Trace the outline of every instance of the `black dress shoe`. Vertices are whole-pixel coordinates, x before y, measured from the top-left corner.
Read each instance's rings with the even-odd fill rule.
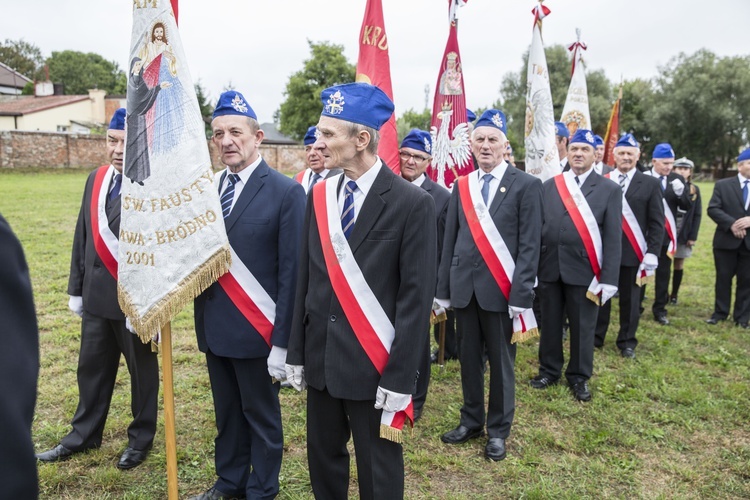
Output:
[[[441,441],[447,444],[459,444],[464,443],[471,439],[482,436],[484,432],[482,428],[470,429],[462,425],[460,425],[452,430],[445,433],[441,436]]]
[[[531,379],[529,383],[532,388],[539,389],[545,389],[557,383],[556,379],[554,380],[545,376],[539,375]]]
[[[119,461],[117,464],[117,468],[123,470],[131,469],[139,465],[144,462],[148,455],[149,451],[148,449],[144,450],[137,450],[128,446],[121,456]]]
[[[63,444],[59,444],[52,449],[42,453],[36,454],[37,461],[52,463],[51,462],[63,461],[68,459],[77,452],[69,449],[62,445]]]
[[[737,326],[744,329],[750,329],[750,324],[747,322],[735,322],[735,326]]]
[[[244,495],[240,496],[234,496],[228,495],[222,492],[214,487],[213,487],[205,492],[195,496],[189,497],[188,500],[241,500],[247,498]]]
[[[635,350],[632,348],[625,348],[621,350],[621,356],[624,358],[628,358],[635,359],[636,355],[635,354]]]
[[[669,302],[672,305],[677,305],[678,303],[678,301],[677,296],[671,296]]]
[[[502,438],[489,438],[489,439],[485,447],[484,456],[488,459],[494,461],[498,461],[502,460],[506,457],[506,453],[505,440]]]
[[[655,321],[662,325],[669,325],[670,323],[669,319],[667,318],[666,314],[660,314],[654,316]]]
[[[572,385],[571,390],[574,395],[576,400],[584,402],[591,401],[592,395],[589,389],[587,381],[583,381]]]
[[[414,408],[413,411],[414,423],[416,423],[421,417],[422,412],[422,408],[416,409],[418,408]]]
[[[438,350],[434,350],[431,354],[430,359],[432,364],[434,364],[438,363]],[[444,354],[444,361],[448,362],[446,361],[457,359],[457,357],[455,356],[450,356],[446,354]]]
[[[722,321],[724,321],[724,319],[719,317],[713,316],[712,315],[709,319],[705,320],[706,323],[711,325],[715,325]]]

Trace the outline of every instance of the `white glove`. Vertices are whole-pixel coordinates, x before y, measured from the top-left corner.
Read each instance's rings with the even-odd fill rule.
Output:
[[[137,333],[134,329],[129,319],[129,318],[126,317],[125,322],[126,329],[132,333],[135,334]]]
[[[510,305],[509,306],[509,315],[511,319],[514,319],[522,314],[525,310],[525,308],[517,307]]]
[[[640,270],[653,271],[658,268],[658,257],[652,253],[648,253],[644,255],[644,259],[639,267]]]
[[[603,305],[614,296],[617,292],[618,288],[617,286],[600,283],[598,286],[598,291],[601,292],[601,305]]]
[[[83,313],[83,305],[81,296],[69,296],[69,301],[68,306],[70,310],[80,317],[82,317]]]
[[[300,365],[295,365],[285,364],[286,379],[292,386],[292,387],[298,391],[302,391],[307,385],[304,378],[304,366]]]
[[[684,191],[685,187],[685,185],[681,180],[677,179],[673,179],[671,182],[671,187],[672,185],[673,190],[678,197],[682,195]]]
[[[398,412],[406,409],[411,399],[411,394],[402,394],[391,391],[378,386],[374,408],[377,409],[382,409],[389,412]]]
[[[433,309],[435,304],[436,304],[440,307],[446,309],[450,309],[451,305],[450,303],[450,299],[445,299],[435,298],[434,300]]]
[[[280,347],[273,345],[267,360],[268,372],[270,376],[274,379],[281,381],[285,380],[287,376],[286,375],[285,364],[287,352],[287,348]]]

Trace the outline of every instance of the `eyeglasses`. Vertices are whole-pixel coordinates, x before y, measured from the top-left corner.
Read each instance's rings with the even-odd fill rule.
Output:
[[[424,157],[426,156],[412,154],[405,152],[399,152],[399,155],[401,159],[405,161],[409,161],[409,159],[413,159],[416,163],[421,163],[425,161],[429,160],[429,157]]]

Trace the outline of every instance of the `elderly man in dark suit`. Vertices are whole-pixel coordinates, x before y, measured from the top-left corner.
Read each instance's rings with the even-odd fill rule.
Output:
[[[422,188],[432,197],[435,204],[437,231],[437,244],[438,266],[442,247],[448,203],[450,198],[449,191],[431,180],[425,173],[426,169],[430,162],[432,147],[432,139],[430,133],[419,129],[412,129],[402,140],[399,152],[401,176],[414,185]],[[415,421],[421,417],[422,412],[429,386],[431,358],[430,347],[430,336],[428,331],[424,338],[424,351],[420,361],[418,378],[413,399]],[[451,323],[455,320],[451,311],[447,318],[445,323]],[[446,324],[446,332],[453,329],[453,325]]]
[[[287,359],[287,377],[299,391],[308,384],[307,415],[307,451],[312,489],[317,498],[344,499],[349,495],[349,454],[346,443],[353,435],[360,498],[402,498],[404,493],[404,470],[400,428],[412,415],[411,400],[434,296],[436,265],[436,230],[434,202],[428,193],[394,174],[377,156],[379,129],[393,113],[393,103],[379,88],[365,83],[350,83],[322,91],[323,112],[318,123],[319,137],[314,147],[323,155],[326,168],[342,167],[345,173],[317,184],[308,200],[303,236],[294,318]]]
[[[655,275],[653,312],[654,320],[662,325],[669,325],[666,306],[669,302],[669,287],[671,275],[672,260],[677,244],[676,221],[677,209],[689,210],[692,203],[684,178],[673,171],[675,154],[671,146],[667,143],[656,144],[653,154],[653,167],[646,174],[656,178],[659,182],[664,199],[665,229],[662,245],[659,254],[659,260]]]
[[[323,159],[318,151],[312,148],[317,138],[317,127],[314,125],[309,127],[303,139],[305,150],[307,168],[299,172],[294,176],[294,180],[302,185],[307,195],[314,185],[318,182],[324,179],[342,173],[341,168],[327,169],[324,166]]]
[[[537,271],[541,233],[542,212],[541,181],[507,164],[503,158],[507,145],[505,116],[500,110],[486,110],[477,122],[472,135],[472,148],[480,170],[459,180],[453,189],[448,210],[438,281],[437,303],[454,308],[461,337],[460,354],[463,401],[459,426],[441,436],[444,443],[457,444],[482,435],[486,426],[489,438],[485,448],[485,457],[496,461],[506,457],[505,441],[509,435],[515,410],[514,371],[516,347],[512,340],[514,332],[513,319],[526,310],[532,317],[533,289]],[[484,380],[485,350],[490,364],[489,408],[485,420]]]
[[[620,267],[621,247],[622,190],[618,185],[592,171],[595,145],[593,134],[589,130],[579,129],[571,140],[568,151],[569,171],[547,180],[543,187],[544,208],[540,264],[538,276],[542,318],[542,330],[539,349],[540,373],[529,383],[533,388],[544,389],[558,382],[564,363],[562,334],[563,316],[566,312],[570,323],[570,357],[565,375],[575,399],[579,401],[589,401],[592,397],[588,384],[593,372],[594,335],[599,304],[605,303],[616,293]]]
[[[117,247],[112,245],[119,237],[121,202],[120,191],[122,176],[125,136],[125,108],[120,108],[114,114],[107,132],[106,147],[111,164],[100,167],[92,172],[87,180],[74,236],[68,289],[70,310],[82,317],[81,330],[81,344],[77,374],[79,393],[79,404],[71,423],[72,429],[54,449],[36,455],[39,461],[46,462],[65,460],[75,453],[100,446],[121,356],[124,355],[131,378],[131,405],[133,420],[128,429],[128,445],[116,467],[129,470],[144,461],[152,445],[156,429],[157,405],[159,382],[157,355],[134,334],[130,332],[117,298]]]
[[[623,195],[623,217],[622,256],[618,280],[620,312],[620,326],[616,342],[622,356],[626,358],[634,358],[638,342],[636,336],[640,315],[640,288],[636,283],[642,283],[658,266],[658,255],[662,245],[664,228],[664,214],[661,190],[657,180],[638,171],[635,167],[640,154],[640,149],[631,134],[627,134],[619,140],[614,149],[614,154],[616,167],[614,171],[606,175],[621,188]],[[599,310],[594,346],[599,347],[603,346],[610,320],[611,302],[607,302]]]
[[[713,241],[713,248],[716,272],[715,291],[715,302],[713,314],[706,322],[713,325],[728,318],[730,309],[732,280],[736,276],[736,288],[733,318],[736,325],[744,329],[750,328],[750,175],[750,149],[745,149],[737,159],[738,176],[717,181],[708,208],[708,215],[717,225]]]
[[[212,120],[213,139],[227,168],[218,178],[225,226],[233,255],[231,270],[195,299],[195,325],[199,349],[205,353],[213,396],[218,435],[215,441],[215,462],[218,479],[213,487],[195,498],[201,500],[221,498],[271,498],[278,494],[283,442],[278,380],[286,379],[284,366],[292,316],[297,268],[297,253],[304,212],[305,194],[300,184],[270,168],[260,155],[258,149],[264,137],[254,112],[241,93],[229,90],[220,96]]]
[[[0,449],[0,484],[5,498],[33,499],[38,497],[37,468],[31,436],[31,429],[37,393],[37,381],[39,370],[39,338],[29,271],[21,245],[4,218],[0,216],[0,313],[3,323],[0,336],[3,348],[0,352],[0,427],[3,433],[3,445]]]

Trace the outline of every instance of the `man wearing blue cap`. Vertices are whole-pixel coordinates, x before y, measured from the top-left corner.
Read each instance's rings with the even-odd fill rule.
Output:
[[[565,171],[569,168],[568,165],[567,151],[570,137],[569,131],[566,125],[562,122],[555,122],[556,132],[556,143],[560,160],[561,171]]]
[[[284,366],[293,308],[300,232],[302,227],[305,199],[304,191],[299,184],[271,168],[258,153],[264,136],[253,110],[241,93],[231,90],[220,95],[212,120],[213,141],[227,169],[217,176],[224,220],[233,258],[229,273],[195,299],[195,325],[199,350],[205,353],[213,397],[218,435],[215,441],[216,484],[206,492],[193,498],[200,500],[226,498],[271,498],[278,494],[283,441],[278,382],[287,378]]]
[[[150,450],[156,430],[157,402],[159,384],[157,355],[127,328],[125,316],[120,308],[117,295],[117,247],[109,245],[119,237],[121,202],[120,197],[125,139],[125,108],[120,108],[115,113],[107,130],[106,149],[110,164],[95,169],[88,177],[74,236],[68,289],[70,309],[81,318],[81,345],[77,375],[79,391],[79,404],[72,421],[72,429],[55,448],[37,455],[37,459],[43,462],[54,462],[68,459],[73,454],[100,446],[118,369],[120,356],[124,355],[131,378],[131,405],[133,420],[128,428],[128,445],[116,466],[121,469],[130,469],[142,463]]]
[[[716,271],[715,290],[715,302],[713,314],[706,322],[713,325],[728,318],[730,309],[732,279],[736,276],[736,288],[733,318],[736,325],[744,329],[750,329],[750,148],[743,151],[737,159],[738,176],[717,181],[708,208],[708,215],[717,225],[713,241],[714,258]]]
[[[544,217],[538,278],[542,318],[542,330],[539,349],[540,372],[529,384],[535,389],[545,389],[559,381],[564,363],[563,344],[563,316],[566,312],[570,325],[570,356],[565,376],[576,400],[584,402],[592,398],[588,383],[593,371],[594,333],[600,304],[605,304],[617,291],[621,254],[622,190],[618,185],[592,171],[595,148],[593,132],[579,128],[571,141],[568,152],[570,170],[547,180],[543,185]]]
[[[432,138],[429,132],[413,129],[403,138],[399,152],[401,176],[412,184],[425,190],[434,200],[436,212],[437,234],[437,246],[438,266],[442,247],[442,243],[445,227],[446,214],[450,195],[449,191],[440,186],[425,175],[425,171],[430,162],[432,149]],[[423,407],[426,399],[430,378],[430,367],[432,360],[430,349],[430,336],[428,331],[424,338],[424,348],[419,367],[419,373],[413,399],[415,421],[421,417]],[[451,353],[455,358],[455,331],[453,311],[446,311],[444,346],[446,352],[452,347]],[[439,325],[435,325],[435,332],[436,340],[439,344]]]
[[[312,147],[316,140],[316,126],[312,126],[308,128],[303,140],[305,149],[307,168],[295,175],[294,179],[302,185],[307,195],[313,186],[318,182],[328,177],[336,175],[342,172],[341,168],[325,169],[322,156]]]
[[[659,181],[664,200],[665,224],[665,232],[659,255],[659,261],[655,276],[655,296],[652,310],[655,321],[662,325],[669,325],[666,306],[669,301],[669,287],[671,276],[672,257],[676,249],[676,231],[675,218],[678,208],[688,211],[692,203],[683,177],[672,171],[674,166],[675,154],[670,144],[666,143],[656,144],[653,154],[653,167],[647,173]]]
[[[479,170],[458,180],[453,188],[447,214],[445,233],[438,277],[437,304],[454,308],[460,337],[459,353],[463,399],[459,425],[441,436],[443,443],[458,444],[483,435],[486,426],[488,437],[484,452],[485,457],[496,462],[506,457],[505,441],[510,433],[515,411],[515,382],[514,369],[516,346],[512,341],[515,333],[513,320],[524,313],[531,314],[540,248],[542,214],[541,181],[507,164],[503,158],[507,145],[505,115],[499,110],[491,109],[484,112],[477,122],[472,135],[472,150],[479,164]],[[489,407],[485,418],[484,379],[485,351],[490,365]]]
[[[595,155],[595,159],[594,163],[593,168],[596,173],[600,175],[605,175],[608,173],[613,171],[612,167],[603,163],[604,151],[605,148],[603,139],[598,135],[594,136],[596,146]]]
[[[286,367],[288,379],[299,391],[307,384],[307,446],[311,485],[316,498],[347,498],[349,486],[349,453],[346,444],[353,435],[360,498],[402,498],[404,493],[404,469],[401,443],[402,427],[413,417],[411,400],[433,301],[436,266],[436,238],[435,205],[429,194],[394,174],[377,156],[379,129],[392,116],[394,105],[381,89],[365,83],[351,83],[325,89],[321,96],[323,110],[317,126],[319,135],[314,147],[324,158],[325,168],[342,167],[345,174],[317,183],[309,199],[303,235],[295,309]]]
[[[622,255],[618,282],[620,313],[620,324],[616,344],[623,358],[634,358],[638,342],[636,336],[640,315],[640,302],[641,290],[637,283],[643,284],[658,266],[658,255],[662,246],[665,220],[661,191],[657,180],[638,171],[636,165],[640,155],[640,149],[631,134],[625,134],[614,147],[615,169],[608,177],[619,185],[623,194],[623,218]],[[594,342],[596,347],[603,347],[610,319],[611,302],[607,302],[599,310]]]

